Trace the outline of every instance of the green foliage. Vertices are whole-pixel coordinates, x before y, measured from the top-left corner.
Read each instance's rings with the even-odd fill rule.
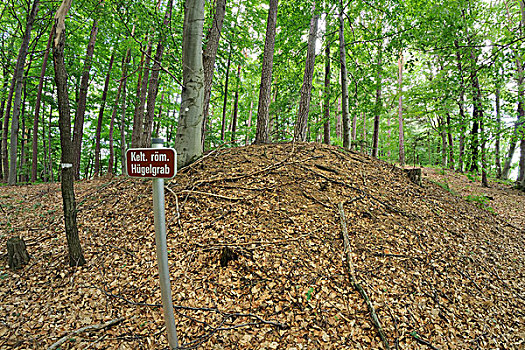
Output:
[[[491,198],[485,195],[469,195],[464,198],[468,201],[475,204],[477,206],[482,209],[484,209],[491,212],[491,213],[495,213],[494,209],[489,205]]]

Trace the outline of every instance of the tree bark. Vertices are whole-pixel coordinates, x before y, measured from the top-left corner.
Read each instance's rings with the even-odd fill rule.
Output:
[[[495,92],[496,121],[497,125],[496,124],[495,147],[495,158],[496,174],[497,178],[501,178],[502,174],[500,149],[501,147],[501,113],[500,94],[500,90],[498,87]]]
[[[130,61],[131,55],[131,50],[132,49],[128,48],[125,55],[122,59],[122,73],[114,103],[110,122],[109,135],[109,148],[108,173],[113,175],[113,168],[115,160],[114,139],[114,125],[120,97],[123,91],[123,87],[125,86],[127,78],[127,66]]]
[[[222,29],[224,20],[226,0],[216,0],[216,4],[214,18],[211,26],[207,34],[206,43],[206,47],[203,53],[204,84],[203,121],[202,139],[203,151],[204,149],[204,144],[206,136],[206,128],[209,112],[209,106],[215,66],[216,56],[219,44]]]
[[[2,134],[4,134],[4,121],[4,115],[8,121],[6,109],[5,111],[6,103],[6,98],[4,94],[2,100],[0,104],[0,121],[2,129]],[[5,180],[7,179],[7,174],[8,170],[4,168],[4,164],[2,159],[0,159],[0,179]],[[4,68],[4,78],[3,91],[6,91],[10,80],[7,73],[8,69]],[[4,147],[3,140],[0,140],[0,158],[3,158],[3,151]],[[5,133],[6,142],[7,140],[7,130]]]
[[[37,94],[36,99],[33,126],[32,153],[32,161],[31,182],[35,182],[37,180],[38,162],[38,128],[40,107],[46,69],[49,54],[51,47],[51,43],[53,38],[52,33],[50,33],[43,59],[40,77],[39,82],[37,89]]]
[[[323,114],[324,119],[323,132],[323,142],[329,146],[331,142],[330,121],[330,77],[331,73],[330,60],[330,43],[327,37],[326,39],[325,56],[325,70],[324,91]]]
[[[303,142],[307,140],[308,119],[311,96],[312,85],[315,61],[315,49],[319,15],[315,13],[315,1],[312,10],[313,15],[310,22],[310,27],[306,60],[303,80],[303,84],[301,90],[297,121],[296,122],[294,132],[294,140]]]
[[[147,50],[143,64],[142,69],[142,78],[137,92],[138,96],[137,95],[138,100],[135,106],[133,124],[132,137],[131,148],[142,147],[142,141],[144,121],[144,113],[146,98],[149,75],[149,67],[151,59],[152,47],[152,43],[151,38],[148,38],[148,43]]]
[[[232,45],[230,43],[228,56],[225,80],[224,92],[223,101],[222,115],[221,126],[221,141],[225,141],[226,121],[227,104],[228,98],[229,80],[229,76],[231,64]]]
[[[275,41],[278,0],[269,0],[269,9],[264,50],[259,94],[256,131],[255,144],[270,143],[269,128],[269,109],[271,94],[272,71]]]
[[[399,136],[399,162],[402,167],[405,165],[405,151],[404,130],[403,107],[403,92],[402,88],[403,80],[403,53],[401,50],[398,62],[398,91],[399,95],[398,100],[398,114]]]
[[[346,61],[346,51],[344,34],[343,5],[342,0],[341,0],[340,4],[339,21],[339,36],[340,66],[341,81],[342,97],[341,96],[342,103],[342,115],[343,147],[346,149],[350,149],[351,145],[350,132],[350,126],[348,104],[348,79]]]
[[[382,45],[379,48],[377,68],[378,70],[377,78],[376,95],[375,114],[374,119],[373,140],[372,153],[372,157],[378,157],[379,130],[380,124],[380,118],[382,107],[382,101],[381,97],[382,93],[382,75],[381,71],[382,59]]]
[[[92,66],[94,50],[98,28],[98,19],[95,19],[92,26],[90,37],[87,48],[83,71],[80,84],[80,89],[77,101],[77,106],[74,125],[73,134],[74,174],[76,179],[80,179],[80,165],[82,144],[84,121],[85,112],[90,73],[90,70]]]
[[[32,28],[39,6],[39,0],[34,0],[30,11],[27,18],[26,26],[22,40],[22,43],[18,54],[17,61],[13,78],[13,84],[12,88],[14,91],[13,112],[10,135],[9,164],[9,168],[8,181],[9,185],[14,185],[17,181],[17,157],[18,141],[19,121],[21,104],[24,68],[28,51]]]
[[[464,85],[463,70],[458,40],[455,40],[454,43],[456,50],[456,56],[458,71],[460,75],[460,84],[458,106],[459,110],[460,124],[459,144],[458,165],[458,171],[462,173],[464,169],[465,140],[466,130],[467,132],[466,117],[464,107],[464,93],[465,89]]]
[[[158,96],[159,78],[164,49],[165,35],[161,32],[155,55],[148,87],[146,116],[144,121],[143,134],[141,141],[142,147],[150,147],[155,108],[157,95]],[[168,3],[163,23],[164,27],[168,28],[170,24],[173,4],[173,0],[170,0]]]
[[[184,7],[183,48],[183,84],[179,123],[178,125],[175,143],[175,147],[178,153],[178,167],[180,168],[191,163],[201,156],[203,152],[201,138],[204,89],[204,75],[202,61],[202,45],[204,10],[204,0],[186,0]]]
[[[235,144],[236,140],[235,141],[237,127],[238,119],[238,110],[239,98],[239,94],[241,75],[241,66],[242,65],[238,64],[236,89],[234,97],[234,105],[232,121],[231,138],[232,145],[233,144]]]
[[[451,117],[450,113],[447,112],[447,127],[448,147],[449,154],[448,163],[449,169],[453,170],[455,165],[454,164],[454,146],[453,141],[452,126]]]
[[[109,88],[110,76],[112,68],[114,61],[114,51],[110,58],[110,60],[106,75],[101,101],[97,123],[96,133],[95,140],[95,148],[94,171],[94,175],[95,177],[99,176],[100,170],[100,157],[101,149],[100,151],[101,137],[101,131],[104,114],[105,106],[107,98],[107,93]]]
[[[74,160],[72,147],[70,111],[67,83],[67,74],[65,68],[64,57],[65,35],[65,18],[71,6],[71,0],[63,0],[63,1],[55,16],[55,22],[52,31],[54,35],[53,56],[55,72],[55,80],[59,111],[59,120],[61,151],[61,186],[66,234],[69,256],[69,262],[70,266],[80,266],[86,263],[82,250],[79,238],[77,224],[76,220],[77,214],[74,189],[74,171],[73,164]]]

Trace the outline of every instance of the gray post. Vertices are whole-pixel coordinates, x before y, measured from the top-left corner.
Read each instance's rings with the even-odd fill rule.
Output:
[[[178,349],[178,341],[175,324],[170,281],[166,235],[165,210],[164,179],[156,177],[153,181],[153,204],[156,248],[161,292],[161,297],[168,338],[170,349]],[[152,148],[163,148],[164,140],[155,137],[152,141]]]

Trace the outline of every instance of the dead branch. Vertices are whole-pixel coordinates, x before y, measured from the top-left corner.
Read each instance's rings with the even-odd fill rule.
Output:
[[[347,224],[344,211],[343,204],[342,202],[338,203],[339,212],[341,220],[341,225],[343,236],[344,248],[347,265],[350,275],[350,281],[352,285],[359,293],[365,301],[371,316],[372,322],[376,328],[385,348],[388,350],[390,349],[389,343],[387,338],[382,327],[373,305],[365,290],[357,281],[351,255],[351,250],[349,242],[349,238],[347,230]]]
[[[47,350],[52,350],[56,349],[61,345],[70,340],[71,336],[80,334],[81,333],[92,330],[100,330],[111,326],[120,322],[124,320],[124,317],[120,317],[106,322],[102,324],[85,326],[79,329],[73,331],[67,334],[51,345]]]
[[[421,338],[417,333],[413,332],[411,332],[410,335],[419,343],[428,347],[433,350],[439,350],[438,348],[434,346],[429,342]]]

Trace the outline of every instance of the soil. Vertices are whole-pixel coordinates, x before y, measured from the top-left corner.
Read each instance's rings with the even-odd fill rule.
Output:
[[[361,154],[315,143],[297,143],[231,148],[212,152],[191,166],[183,169],[165,185],[168,251],[178,339],[183,349],[385,349],[364,299],[350,281],[346,255],[350,257],[358,284],[366,291],[391,349],[524,349],[525,343],[524,195],[508,186],[493,183],[489,189],[482,189],[453,173],[425,168],[422,186],[411,183],[403,169]],[[116,177],[77,182],[78,223],[87,265],[69,268],[59,184],[43,184],[1,188],[0,241],[0,349],[46,349],[62,338],[60,349],[166,349],[168,345],[162,310],[155,250],[151,181]],[[7,268],[6,240],[16,234],[25,240],[31,259],[24,268],[13,272]],[[350,244],[348,255],[344,252],[341,221],[337,205],[343,202]]]

